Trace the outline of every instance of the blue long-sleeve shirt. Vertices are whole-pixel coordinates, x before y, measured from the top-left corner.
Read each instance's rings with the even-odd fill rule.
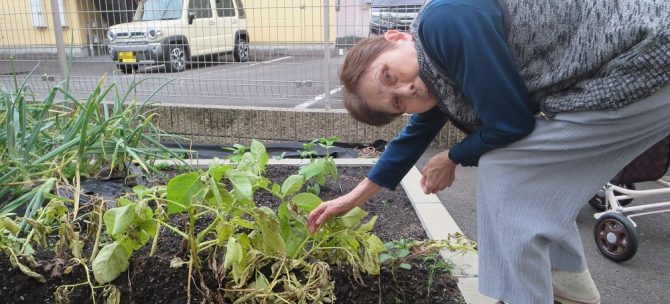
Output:
[[[422,41],[425,52],[434,63],[448,72],[450,78],[454,80],[473,107],[481,120],[482,127],[469,134],[465,139],[451,148],[449,152],[450,159],[463,166],[476,166],[481,155],[491,150],[507,145],[524,137],[533,130],[535,119],[531,111],[528,91],[518,71],[506,41],[503,26],[503,17],[496,0],[436,0],[427,5],[421,17],[418,34]],[[419,158],[447,121],[447,117],[436,107],[426,112],[412,115],[408,123],[396,138],[390,143],[368,176],[370,180],[384,187],[394,189],[403,177]]]

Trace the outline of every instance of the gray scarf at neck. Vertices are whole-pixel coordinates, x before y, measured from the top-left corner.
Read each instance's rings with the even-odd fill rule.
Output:
[[[411,27],[414,43],[417,53],[419,72],[419,76],[426,85],[432,95],[438,99],[437,105],[445,114],[450,119],[451,123],[465,133],[469,133],[481,126],[481,122],[474,110],[472,106],[467,100],[456,83],[452,79],[448,77],[448,72],[440,67],[434,64],[424,51],[422,43],[418,33],[419,22],[417,18]]]

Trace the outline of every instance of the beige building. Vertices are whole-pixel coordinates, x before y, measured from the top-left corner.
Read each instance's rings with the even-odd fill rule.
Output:
[[[262,44],[317,43],[323,43],[324,37],[324,15],[323,0],[245,0],[244,3],[248,21],[248,27],[252,43]],[[335,23],[335,6],[336,0],[330,0],[331,39],[333,42],[336,34],[334,25]]]
[[[246,12],[248,29],[252,45],[285,45],[322,44],[324,39],[324,0],[243,0]],[[56,53],[56,41],[50,0],[0,0],[0,54],[49,53]],[[93,0],[57,0],[63,27],[63,35],[68,53],[72,51],[75,56],[99,55],[106,52],[106,31],[109,26],[103,15],[93,4]],[[369,17],[369,6],[366,0],[328,0],[329,4],[330,34],[330,42],[334,43],[338,36],[367,36]]]
[[[257,44],[320,44],[324,42],[324,0],[244,0],[248,21],[248,25],[252,43]],[[367,37],[369,32],[370,11],[369,13],[371,0],[329,0],[329,13],[330,43],[335,42],[337,38],[350,36]]]
[[[20,54],[25,53],[55,53],[56,48],[54,24],[50,0],[1,0],[0,5],[0,53]],[[57,0],[59,7],[64,39],[68,47],[72,46],[72,52],[76,55],[89,54],[98,50],[97,44],[103,43],[104,31],[100,16],[95,11],[91,0]]]

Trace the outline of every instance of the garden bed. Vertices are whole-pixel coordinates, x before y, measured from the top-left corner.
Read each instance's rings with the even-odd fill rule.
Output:
[[[442,262],[438,255],[427,255],[404,261],[412,267],[396,267],[386,264],[381,267],[380,275],[362,274],[359,280],[352,276],[351,267],[331,265],[330,276],[335,283],[334,293],[337,303],[464,303],[455,281],[447,271],[451,266]],[[150,256],[150,242],[132,254],[128,270],[111,282],[118,289],[96,289],[96,302],[113,302],[116,298],[122,303],[187,303],[188,266],[175,267],[175,257],[187,261],[189,250],[184,238],[171,231],[165,230],[160,235],[154,256]],[[4,303],[54,303],[58,302],[81,303],[92,303],[91,286],[82,283],[92,279],[83,266],[57,257],[53,251],[37,251],[35,255],[36,265],[32,269],[46,277],[46,283],[41,283],[12,266],[7,256],[0,257],[0,296]],[[402,190],[393,191],[383,190],[363,207],[370,214],[361,222],[366,222],[373,214],[378,216],[372,232],[385,243],[404,240],[422,241],[427,238],[414,209]],[[222,274],[215,271],[217,260],[202,254],[202,280],[194,278],[193,282],[192,303],[226,301],[216,293],[225,293],[217,279]],[[349,191],[364,177],[368,169],[364,167],[340,167],[337,180],[329,179],[321,189],[320,196],[324,201],[338,196]],[[270,166],[267,170],[267,178],[280,184],[298,170],[294,166]],[[265,205],[276,211],[280,201],[268,192],[257,191],[254,196],[257,206]],[[187,214],[176,214],[170,218],[170,224],[183,229],[188,225]],[[132,188],[117,181],[107,187],[122,192]],[[204,218],[195,225],[200,229],[204,229],[212,219]],[[68,295],[67,299],[56,299],[59,286],[61,295]],[[92,243],[84,245],[84,251],[91,251]],[[64,291],[62,286],[81,284]],[[23,260],[23,264],[30,265],[29,261]]]

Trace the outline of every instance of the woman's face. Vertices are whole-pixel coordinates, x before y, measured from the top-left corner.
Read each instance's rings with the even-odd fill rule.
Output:
[[[435,106],[437,101],[429,92],[426,86],[419,76],[418,71],[418,61],[416,51],[412,41],[412,36],[406,33],[390,30],[383,36],[396,46],[382,53],[372,62],[359,82],[358,93],[362,98],[374,110],[390,113],[405,113],[409,114],[425,112]]]

